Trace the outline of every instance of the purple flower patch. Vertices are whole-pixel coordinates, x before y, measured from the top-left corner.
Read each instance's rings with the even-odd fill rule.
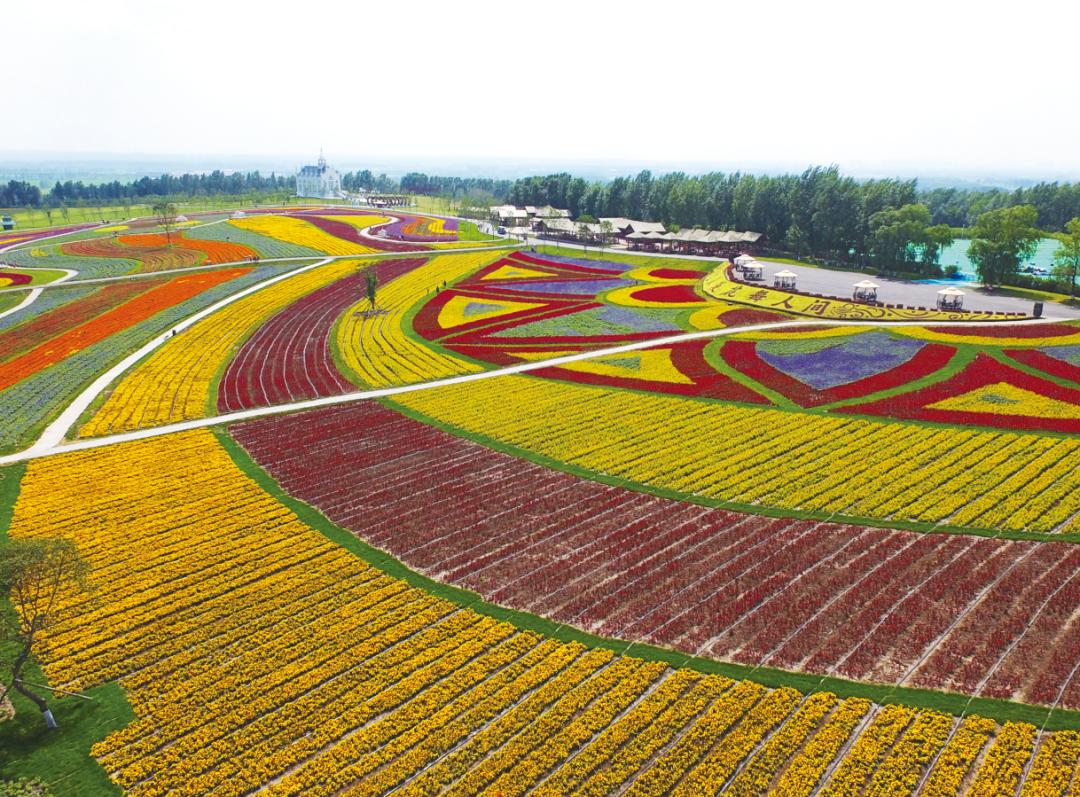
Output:
[[[1080,367],[1080,345],[1071,345],[1068,346],[1044,347],[1038,350],[1049,356],[1072,365]]]
[[[549,254],[546,253],[542,255],[537,254],[536,256],[548,261],[575,265],[620,273],[633,268],[633,266],[610,261],[596,260],[584,258],[576,258]]]
[[[534,282],[517,282],[504,288],[516,292],[560,294],[582,296],[594,296],[604,291],[635,284],[635,281],[613,278],[603,278],[594,280],[577,280]]]
[[[799,341],[803,346],[801,351],[784,351],[786,341],[764,342],[755,348],[764,361],[786,374],[818,390],[825,390],[891,370],[910,360],[926,343],[906,338],[897,338],[882,332],[871,332],[843,338],[840,342],[827,339],[821,341],[822,347],[816,350],[804,345],[810,341]]]

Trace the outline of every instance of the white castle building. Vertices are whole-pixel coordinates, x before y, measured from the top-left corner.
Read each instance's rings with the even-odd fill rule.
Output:
[[[327,199],[340,197],[342,190],[342,186],[339,172],[328,165],[321,152],[317,165],[305,165],[298,170],[296,178],[296,197],[321,198]]]

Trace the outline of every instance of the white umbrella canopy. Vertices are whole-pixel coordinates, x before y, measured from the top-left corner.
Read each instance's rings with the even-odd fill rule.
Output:
[[[880,286],[868,280],[863,280],[854,284],[854,288],[865,289],[876,289]]]
[[[786,269],[775,273],[777,274],[773,276],[780,277],[796,277],[798,274]]]
[[[963,291],[951,286],[949,286],[937,292],[938,295],[947,296],[962,296],[966,295]]]

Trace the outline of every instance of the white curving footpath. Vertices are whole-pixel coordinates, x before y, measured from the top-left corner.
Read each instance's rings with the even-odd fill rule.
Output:
[[[420,383],[361,391],[235,412],[95,438],[64,442],[65,436],[85,410],[113,379],[167,339],[168,333],[149,343],[101,376],[75,400],[30,448],[0,458],[0,466],[68,452],[89,449],[256,418],[391,396],[528,372],[594,358],[608,356],[686,341],[706,339],[749,332],[782,329],[786,327],[827,326],[903,327],[912,326],[911,322],[810,320],[794,320],[684,333],[551,358],[546,360],[521,363],[501,368]],[[183,328],[236,299],[267,285],[314,267],[318,263],[273,278],[226,299],[185,321]],[[1029,325],[1054,323],[1053,318],[1015,322]],[[987,322],[950,322],[950,326],[982,326]]]

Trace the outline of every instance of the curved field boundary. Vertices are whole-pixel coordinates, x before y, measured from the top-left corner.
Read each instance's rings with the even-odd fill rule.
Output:
[[[420,299],[471,273],[498,255],[482,251],[473,253],[438,255],[393,281],[378,293],[379,308],[385,312],[373,315],[364,313],[366,300],[360,301],[344,315],[335,335],[335,344],[343,365],[358,384],[376,386],[398,385],[481,371],[482,366],[452,355],[424,340],[412,330],[412,321]]]
[[[355,305],[358,296],[364,295],[368,271],[373,271],[380,287],[426,262],[422,259],[393,259],[374,263],[363,270],[317,290],[290,305],[259,327],[230,362],[219,384],[217,406],[219,411],[227,412],[348,392],[353,386],[340,374],[333,360],[331,342],[333,327],[344,310]]]
[[[220,264],[250,259],[258,255],[253,249],[235,243],[201,240],[188,240],[180,231],[172,234],[172,245],[162,233],[149,233],[119,236],[115,238],[100,238],[64,244],[60,248],[65,255],[127,259],[136,260],[141,270],[150,272],[208,264]]]
[[[67,411],[103,373],[108,373],[124,360],[127,353],[139,350],[146,342],[199,310],[268,276],[274,270],[245,268],[242,274],[199,293],[184,301],[162,310],[139,323],[127,327],[0,392],[0,416],[5,420],[0,426],[0,450],[10,450],[16,446],[30,444],[50,421],[62,422]],[[80,295],[85,288],[59,288],[47,291],[42,301],[49,301],[58,296],[67,299],[73,294]],[[64,428],[56,438],[49,437],[52,446],[63,439]]]
[[[813,512],[875,525],[877,521],[940,524],[1023,533],[1075,532],[1075,508],[1070,498],[1080,486],[1080,441],[1075,438],[879,422],[682,400],[664,396],[510,377],[401,395],[400,403],[436,420],[568,464],[655,487],[755,508],[773,507],[790,512]]]
[[[195,295],[246,272],[243,268],[176,277],[162,284],[157,285],[77,326],[68,329],[18,356],[0,364],[0,390],[6,389],[19,381],[76,353],[171,306],[178,304]]]
[[[994,676],[984,695],[1051,704],[1079,656],[1069,618],[1080,612],[1080,550],[1068,544],[1018,542],[915,533],[793,519],[776,519],[702,507],[590,481],[484,448],[368,403],[249,422],[231,427],[231,434],[287,492],[428,576],[479,593],[487,600],[609,636],[652,643],[754,666],[762,665],[970,693]],[[1080,683],[1074,683],[1062,703],[1080,708]],[[1040,603],[1050,593],[1058,595],[1052,608]]]
[[[81,437],[91,437],[122,430],[136,429],[206,416],[211,396],[217,396],[212,386],[230,356],[265,319],[302,296],[335,281],[357,269],[357,261],[339,261],[331,263],[318,263],[298,269],[266,284],[200,320],[180,337],[170,340],[123,379],[96,413],[78,432]]]
[[[198,782],[201,789],[246,793],[270,786],[274,791],[322,795],[348,788],[419,795],[446,785],[463,793],[526,790],[695,794],[716,791],[743,771],[759,769],[786,794],[808,795],[819,787],[860,791],[869,785],[916,782],[942,759],[952,723],[947,715],[900,705],[874,706],[864,699],[814,698],[819,712],[806,724],[802,693],[689,669],[673,670],[664,661],[615,654],[607,648],[550,636],[512,622],[523,615],[491,616],[486,604],[462,605],[386,573],[335,544],[241,469],[207,432],[30,463],[13,514],[11,535],[61,534],[75,540],[91,564],[93,582],[109,585],[107,601],[78,600],[68,607],[70,622],[51,631],[45,669],[53,684],[78,689],[118,677],[136,711],[137,720],[94,746],[93,754],[119,787],[163,792]],[[1076,766],[1076,756],[1031,764],[1038,729],[1029,724],[988,728],[990,755],[963,767],[983,787],[1012,793],[1025,772]],[[774,737],[788,742],[758,756]]]
[[[326,233],[342,240],[366,247],[372,247],[378,250],[397,252],[425,251],[427,247],[389,239],[373,233],[373,229],[382,227],[393,220],[384,217],[378,224],[361,227],[342,221],[319,215],[298,215],[291,218],[303,219]]]
[[[353,242],[328,233],[314,223],[314,217],[268,215],[248,217],[241,219],[232,219],[227,223],[231,226],[269,236],[291,244],[312,248],[325,254],[343,256],[358,254],[370,254],[378,251],[374,247]],[[347,225],[341,225],[351,230],[355,235],[355,229]]]
[[[88,279],[116,276],[131,273],[139,268],[139,262],[128,252],[124,257],[78,256],[63,254],[58,244],[17,251],[4,255],[3,259],[18,267],[66,268],[75,270],[80,278]]]
[[[257,252],[261,258],[290,258],[321,257],[323,253],[313,248],[284,241],[230,224],[225,220],[207,224],[185,231],[185,237],[190,240],[215,241],[239,244]]]

